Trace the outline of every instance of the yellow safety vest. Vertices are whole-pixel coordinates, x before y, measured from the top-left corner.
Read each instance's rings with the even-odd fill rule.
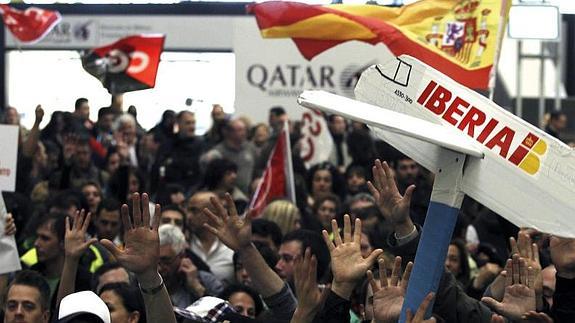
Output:
[[[89,270],[92,274],[93,273],[104,264],[104,260],[101,253],[99,249],[93,245],[90,245],[89,248],[96,258],[91,262]],[[38,263],[37,251],[36,248],[32,248],[25,253],[20,259],[26,266],[30,267]]]

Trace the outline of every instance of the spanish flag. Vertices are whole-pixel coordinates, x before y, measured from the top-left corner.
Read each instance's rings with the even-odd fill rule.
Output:
[[[373,44],[384,43],[394,55],[408,54],[421,60],[448,75],[465,86],[476,89],[487,89],[491,70],[497,58],[498,49],[510,8],[511,0],[422,0],[412,4],[400,7],[386,7],[375,5],[310,5],[294,2],[273,1],[252,5],[248,9],[255,14],[263,38],[292,38],[302,55],[309,60],[326,50],[346,41],[357,40]]]

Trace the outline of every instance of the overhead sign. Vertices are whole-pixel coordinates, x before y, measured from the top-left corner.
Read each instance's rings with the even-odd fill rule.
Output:
[[[520,227],[530,227],[560,236],[575,238],[575,228],[572,224],[575,211],[575,150],[505,110],[476,92],[468,89],[427,65],[409,56],[402,55],[381,65],[373,66],[363,73],[355,90],[356,99],[373,105],[372,114],[376,115],[385,109],[421,119],[449,130],[455,142],[465,138],[484,154],[483,158],[467,157],[461,185],[463,192]],[[377,135],[430,170],[436,170],[440,164],[442,149],[439,145],[377,127],[371,127]],[[370,121],[358,114],[352,112],[352,117],[360,121]]]
[[[310,89],[322,90],[348,97],[354,97],[353,90],[361,72],[370,66],[393,56],[386,47],[382,45],[374,46],[356,41],[348,42],[321,54],[309,61],[304,58],[290,39],[263,39],[254,19],[236,20],[234,27],[234,50],[236,57],[236,97],[235,106],[238,113],[249,115],[256,122],[267,122],[267,112],[271,107],[279,105],[284,107],[288,112],[290,119],[300,119],[303,111],[297,104],[297,97],[303,90]],[[347,57],[354,57],[353,61],[344,58]]]
[[[15,190],[17,161],[18,139],[19,131],[18,126],[6,125],[0,125],[0,151],[2,152],[0,155],[0,192],[12,192]]]
[[[163,34],[167,36],[165,50],[231,50],[233,21],[230,17],[222,16],[200,16],[148,15],[144,16],[138,15],[64,15],[59,24],[40,41],[34,44],[19,44],[9,32],[5,31],[6,43],[6,48],[76,49],[88,49],[117,41],[118,39],[137,34]]]

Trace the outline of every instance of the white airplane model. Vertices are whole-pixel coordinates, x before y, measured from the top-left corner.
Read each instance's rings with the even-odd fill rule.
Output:
[[[432,195],[400,320],[404,322],[406,308],[415,311],[428,292],[437,290],[440,278],[444,271],[444,260],[464,194],[468,195],[520,227],[531,227],[541,231],[575,239],[575,151],[558,140],[510,113],[476,92],[468,89],[431,67],[410,56],[403,55],[394,60],[364,70],[355,90],[357,101],[320,91],[304,91],[297,100],[301,105],[340,115],[367,124],[379,137],[436,174]]]
[[[541,231],[575,239],[575,150],[507,111],[478,93],[463,86],[433,68],[410,56],[402,55],[398,59],[382,65],[372,66],[363,73],[355,90],[356,98],[364,103],[320,91],[305,91],[300,95],[299,102],[306,107],[315,108],[369,124],[378,136],[431,171],[438,170],[439,146],[464,153],[475,158],[468,158],[465,166],[462,186],[463,192],[520,227],[531,227]],[[476,152],[480,152],[484,157],[480,159]]]

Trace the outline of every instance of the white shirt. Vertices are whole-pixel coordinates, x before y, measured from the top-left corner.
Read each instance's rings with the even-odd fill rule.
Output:
[[[201,241],[194,235],[191,236],[190,249],[210,267],[211,271],[218,279],[226,284],[234,283],[234,272],[233,257],[234,251],[226,246],[217,238],[206,255]]]

